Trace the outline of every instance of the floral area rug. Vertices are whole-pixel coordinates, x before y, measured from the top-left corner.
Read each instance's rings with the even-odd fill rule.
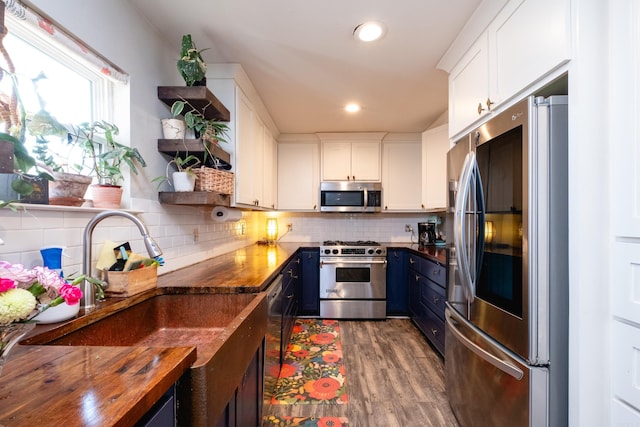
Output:
[[[264,419],[263,427],[348,427],[348,422],[347,418],[341,417],[322,417],[318,418],[310,417],[297,417],[283,416],[279,417],[275,416],[269,416]]]
[[[345,372],[342,355],[342,347],[340,339],[340,329],[337,320],[297,319],[292,334],[272,399],[271,404],[345,404],[348,400],[346,390]]]

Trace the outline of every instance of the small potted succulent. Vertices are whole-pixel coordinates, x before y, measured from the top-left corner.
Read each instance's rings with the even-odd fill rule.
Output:
[[[207,49],[197,50],[195,43],[193,42],[190,34],[182,36],[181,57],[177,63],[177,67],[187,86],[204,85],[207,66],[200,53]]]

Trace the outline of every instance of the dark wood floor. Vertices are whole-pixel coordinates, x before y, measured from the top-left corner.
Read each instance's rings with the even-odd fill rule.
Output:
[[[340,321],[341,334],[349,400],[347,405],[272,405],[267,414],[298,416],[339,416],[349,418],[349,427],[373,427],[377,426],[394,427],[458,426],[449,406],[444,385],[443,362],[409,319],[389,319],[385,321]]]

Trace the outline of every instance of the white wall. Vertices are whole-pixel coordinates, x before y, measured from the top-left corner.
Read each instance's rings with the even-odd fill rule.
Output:
[[[573,53],[569,70],[569,250],[570,299],[569,374],[570,426],[609,426],[610,374],[610,310],[608,300],[609,272],[608,254],[611,240],[609,187],[610,173],[608,168],[609,144],[616,142],[607,140],[607,87],[610,76],[606,73],[607,55],[607,1],[573,0],[571,4],[572,11]]]
[[[259,228],[256,213],[244,212],[244,235],[238,223],[216,223],[210,219],[211,208],[161,205],[157,201],[156,185],[149,182],[155,177],[164,174],[166,160],[157,150],[157,141],[161,133],[160,119],[169,115],[168,108],[157,99],[157,85],[184,85],[176,69],[176,59],[179,54],[180,40],[165,41],[125,0],[90,2],[80,0],[34,0],[33,4],[60,24],[130,74],[130,84],[117,89],[114,120],[121,130],[121,140],[138,148],[149,165],[139,176],[134,176],[123,199],[123,206],[143,212],[140,216],[145,222],[163,250],[167,264],[159,272],[172,270],[252,243],[257,239]],[[62,208],[58,210],[40,210],[31,207],[27,212],[13,212],[7,209],[0,209],[0,238],[4,243],[0,248],[0,259],[32,266],[42,264],[38,248],[49,245],[67,246],[62,264],[66,274],[80,271],[82,262],[82,236],[85,225],[96,211],[80,212]],[[133,249],[140,252],[144,251],[137,229],[122,219],[115,220],[109,219],[99,224],[95,231],[93,252],[95,258],[105,238],[118,243],[130,241]],[[194,242],[194,228],[198,233],[198,241]]]

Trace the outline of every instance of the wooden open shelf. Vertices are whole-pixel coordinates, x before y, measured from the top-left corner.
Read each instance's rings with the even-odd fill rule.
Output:
[[[195,191],[193,192],[159,192],[159,201],[165,204],[203,206],[203,205],[216,206],[223,206],[230,207],[230,195],[222,194],[215,192],[211,192]]]
[[[184,100],[188,101],[192,106],[203,113],[206,119],[215,119],[221,121],[230,121],[230,112],[213,94],[206,86],[159,86],[157,89],[159,99],[167,105],[171,107],[175,101]]]
[[[207,158],[205,162],[205,156],[210,157],[208,153],[204,149],[202,140],[198,139],[158,139],[158,151],[174,158],[177,154],[184,157],[188,154],[196,156],[205,166],[214,167],[212,159]],[[225,151],[216,144],[209,146],[210,153],[218,159],[226,168],[222,167],[221,169],[231,169],[230,154]]]

